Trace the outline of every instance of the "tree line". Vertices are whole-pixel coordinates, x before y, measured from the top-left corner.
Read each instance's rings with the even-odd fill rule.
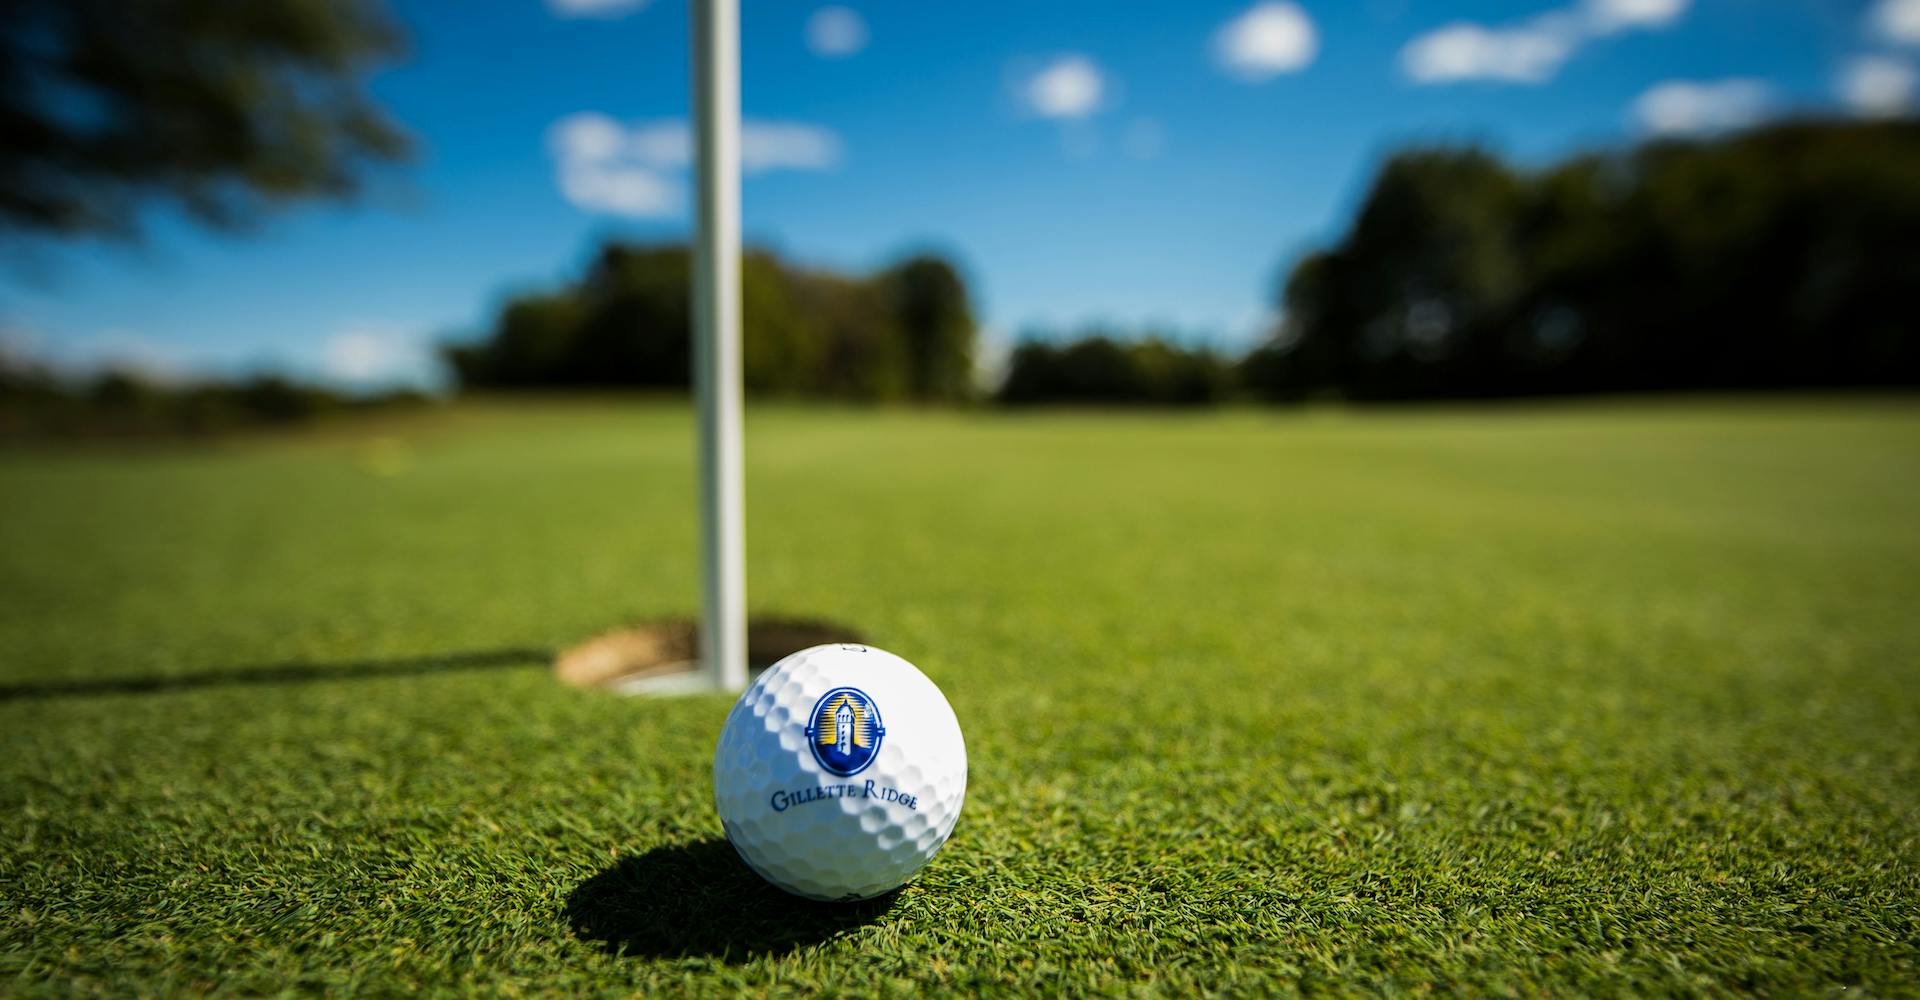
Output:
[[[1535,171],[1521,170],[1475,148],[1405,151],[1384,164],[1346,234],[1335,245],[1304,256],[1286,276],[1280,296],[1283,326],[1239,365],[1246,388],[1267,399],[1295,400],[1329,393],[1362,400],[1541,395],[1596,392],[1920,385],[1920,320],[1913,301],[1920,284],[1920,121],[1789,122],[1723,138],[1656,142],[1622,153],[1583,155]]]
[[[1056,403],[1194,405],[1240,398],[1398,400],[1656,391],[1920,385],[1920,330],[1910,298],[1920,286],[1920,122],[1788,122],[1728,137],[1660,141],[1622,152],[1580,155],[1537,169],[1521,169],[1480,148],[1416,148],[1391,157],[1379,171],[1348,229],[1334,244],[1304,255],[1286,271],[1275,299],[1280,322],[1255,348],[1237,355],[1119,331],[1030,332],[1013,350],[991,399],[1010,405]],[[917,256],[863,277],[799,267],[759,250],[744,261],[745,383],[754,394],[885,400],[959,401],[974,395],[975,333],[968,292],[956,267],[934,256]],[[684,247],[609,245],[572,287],[510,300],[481,339],[447,350],[462,387],[687,385],[689,366],[689,257]]]
[[[177,381],[123,369],[109,369],[81,376],[59,373],[42,364],[0,350],[0,441],[57,438],[156,439],[189,438],[248,430],[287,428],[334,416],[391,412],[422,406],[429,398],[414,390],[386,390],[376,393],[348,393],[319,384],[268,373],[236,377],[204,376]]]
[[[795,266],[767,250],[751,250],[742,261],[743,381],[748,392],[765,396],[825,397],[863,401],[958,401],[972,395],[976,327],[966,285],[955,266],[933,254],[916,254],[865,276]],[[558,289],[516,296],[507,301],[478,339],[448,344],[443,352],[462,388],[489,390],[570,387],[685,389],[691,374],[691,255],[685,246],[612,243],[600,248],[580,279]]]
[[[1201,404],[1236,398],[1394,400],[1652,391],[1920,385],[1920,332],[1910,297],[1920,285],[1920,120],[1788,121],[1718,138],[1668,139],[1524,169],[1478,148],[1420,147],[1391,157],[1378,172],[1344,235],[1287,267],[1274,302],[1282,322],[1252,350],[1236,355],[1113,331],[1032,334],[1013,350],[999,385],[980,387],[971,299],[958,268],[934,255],[914,256],[862,276],[797,265],[761,250],[743,260],[745,383],[753,394],[868,400],[960,401],[984,391],[1002,403]],[[0,149],[0,239],[133,238],[150,208],[166,207],[218,228],[246,228],[284,204],[352,196],[409,153],[412,142],[368,91],[368,74],[405,52],[404,31],[379,0],[250,4],[246,18],[217,17],[190,0],[159,0],[132,8],[104,0],[20,0],[0,22],[0,63],[18,86],[0,89],[10,139]],[[483,330],[444,351],[460,388],[685,387],[690,367],[690,263],[684,247],[613,244],[600,249],[577,282],[509,300]],[[0,409],[83,423],[82,412],[155,415],[158,425],[208,426],[332,410],[328,390],[279,378],[151,386],[123,373],[63,380],[17,365],[0,372]]]

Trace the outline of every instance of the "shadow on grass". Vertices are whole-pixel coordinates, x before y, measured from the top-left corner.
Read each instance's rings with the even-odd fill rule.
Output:
[[[666,846],[624,858],[578,885],[565,902],[565,916],[575,935],[617,955],[653,957],[703,956],[738,962],[758,955],[783,953],[828,940],[878,920],[895,904],[897,892],[854,903],[818,903],[794,897],[766,883],[742,862],[726,839],[715,838],[692,843]]]
[[[551,655],[548,651],[532,649],[503,649],[406,658],[325,663],[298,661],[179,674],[141,677],[59,680],[0,685],[0,702],[24,699],[174,692],[221,685],[288,684],[356,679],[398,677],[467,670],[521,667],[546,664]]]

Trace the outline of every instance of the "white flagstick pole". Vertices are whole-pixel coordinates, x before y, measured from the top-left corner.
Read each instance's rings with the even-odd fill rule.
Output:
[[[695,390],[698,397],[703,611],[701,630],[702,667],[714,688],[732,691],[743,689],[747,680],[742,460],[738,0],[690,0],[696,147],[696,187],[694,277]]]

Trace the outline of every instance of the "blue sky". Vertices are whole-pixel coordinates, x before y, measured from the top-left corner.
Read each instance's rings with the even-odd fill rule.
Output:
[[[1188,339],[1238,347],[1257,335],[1286,262],[1338,234],[1383,152],[1412,141],[1479,141],[1530,163],[1665,132],[1709,131],[1789,112],[1906,113],[1914,106],[1920,54],[1920,0],[1568,0],[1564,3],[1371,0],[955,2],[743,0],[744,109],[752,152],[744,191],[747,237],[805,262],[864,270],[912,249],[937,248],[964,266],[989,336],[1002,344],[1029,329],[1094,323],[1171,328]],[[479,327],[503,294],[564,281],[602,237],[672,240],[685,236],[686,8],[675,0],[528,0],[482,3],[398,2],[414,52],[373,80],[375,93],[420,140],[419,161],[359,204],[300,207],[247,236],[210,235],[158,212],[144,246],[42,246],[33,267],[0,271],[0,329],[12,344],[77,367],[110,359],[165,371],[279,369],[361,383],[431,379],[430,344]]]

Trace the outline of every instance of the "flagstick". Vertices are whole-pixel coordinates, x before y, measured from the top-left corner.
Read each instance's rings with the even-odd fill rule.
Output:
[[[691,0],[693,89],[695,117],[694,349],[699,431],[702,589],[701,668],[715,690],[741,690],[747,682],[742,457],[738,0]]]

